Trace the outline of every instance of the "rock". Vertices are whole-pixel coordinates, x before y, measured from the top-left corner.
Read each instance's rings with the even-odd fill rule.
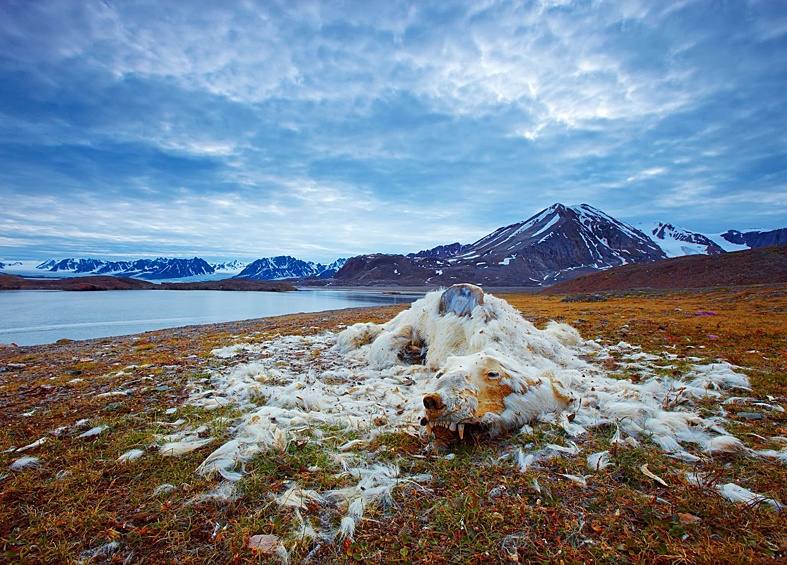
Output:
[[[765,418],[764,414],[749,412],[738,412],[735,416],[748,420],[764,420]]]
[[[279,552],[279,548],[282,547],[279,538],[274,535],[267,535],[262,534],[250,536],[248,547],[254,551],[264,554],[275,554]]]

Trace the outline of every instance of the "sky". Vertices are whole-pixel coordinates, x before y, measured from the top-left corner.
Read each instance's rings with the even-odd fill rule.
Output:
[[[780,1],[707,0],[361,1],[0,0],[0,257],[8,259],[188,257],[250,260],[282,254],[319,262],[368,253],[409,253],[452,242],[471,243],[500,227],[525,220],[554,203],[589,204],[642,229],[659,220],[707,234],[736,229],[787,227],[787,3]]]

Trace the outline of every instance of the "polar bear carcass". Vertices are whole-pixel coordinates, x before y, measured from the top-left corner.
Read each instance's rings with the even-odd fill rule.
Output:
[[[337,349],[360,358],[378,371],[398,364],[421,363],[429,376],[422,390],[424,413],[421,424],[444,440],[463,438],[466,426],[480,426],[494,434],[506,429],[514,429],[547,414],[559,413],[566,409],[571,399],[554,376],[555,372],[578,371],[584,364],[570,348],[582,341],[577,331],[569,326],[551,322],[544,331],[537,329],[505,301],[485,293],[479,286],[459,284],[442,291],[431,292],[385,324],[357,324],[344,330],[337,338]]]

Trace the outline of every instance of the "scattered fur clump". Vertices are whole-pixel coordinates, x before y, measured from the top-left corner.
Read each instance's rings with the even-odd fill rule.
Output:
[[[699,460],[704,454],[735,453],[780,459],[782,453],[751,452],[723,429],[723,416],[702,416],[692,408],[695,400],[706,398],[719,399],[728,389],[748,390],[748,379],[727,363],[691,366],[688,371],[670,378],[654,371],[657,362],[662,370],[671,355],[651,356],[623,342],[606,347],[584,339],[569,325],[552,322],[539,330],[505,301],[481,291],[463,288],[450,294],[431,292],[385,324],[355,324],[341,332],[310,336],[282,336],[257,344],[236,344],[216,351],[229,365],[214,371],[208,381],[194,383],[189,403],[209,409],[233,404],[244,412],[228,429],[231,438],[207,457],[197,472],[220,475],[232,483],[243,479],[246,463],[261,452],[286,449],[289,442],[326,444],[328,428],[354,433],[358,439],[328,451],[359,484],[340,491],[318,493],[315,503],[347,509],[338,532],[318,532],[301,513],[299,530],[318,536],[352,536],[367,504],[384,504],[394,486],[406,483],[397,470],[343,455],[364,446],[381,433],[399,431],[428,439],[433,433],[460,442],[468,425],[494,434],[542,422],[561,427],[570,438],[579,438],[601,425],[614,429],[613,445],[625,446],[651,442],[670,455],[686,461]],[[574,457],[582,450],[569,440],[569,447],[551,444],[540,451],[515,450],[510,453],[521,471],[553,455]],[[602,365],[609,357],[637,372],[637,381],[611,377]],[[601,452],[587,456],[588,469],[595,473],[610,464],[609,453]],[[253,361],[231,364],[240,355]],[[428,477],[410,478],[417,483],[428,481]]]

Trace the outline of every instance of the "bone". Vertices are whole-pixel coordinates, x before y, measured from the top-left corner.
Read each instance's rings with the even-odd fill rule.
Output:
[[[439,313],[444,315],[450,313],[460,316],[471,316],[474,308],[484,302],[484,292],[480,287],[469,284],[459,284],[450,287],[440,296]]]

